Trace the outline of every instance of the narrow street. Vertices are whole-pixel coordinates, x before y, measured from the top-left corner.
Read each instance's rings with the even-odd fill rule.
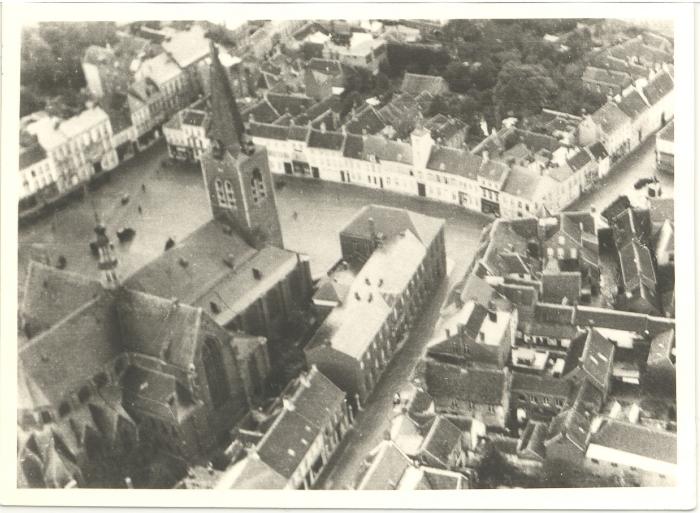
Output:
[[[662,186],[662,197],[672,197],[674,193],[674,182],[673,175],[662,173],[656,173],[655,154],[655,137],[651,136],[641,145],[623,159],[612,166],[609,174],[599,182],[599,187],[592,192],[581,197],[568,208],[568,210],[588,210],[592,204],[599,212],[603,210],[619,196],[624,194],[628,195],[633,204],[639,204],[646,190],[639,191],[634,189],[635,182],[641,178],[647,178],[656,175]]]
[[[393,394],[407,387],[415,367],[427,344],[433,336],[435,326],[439,319],[440,309],[449,290],[448,285],[455,277],[461,278],[462,273],[458,274],[453,270],[452,275],[441,283],[436,293],[414,327],[403,347],[396,353],[376,387],[366,406],[357,416],[352,428],[348,433],[329,463],[329,470],[316,485],[319,489],[344,489],[353,486],[363,462],[371,450],[383,440],[385,432],[389,429],[392,416],[395,415],[393,407]]]

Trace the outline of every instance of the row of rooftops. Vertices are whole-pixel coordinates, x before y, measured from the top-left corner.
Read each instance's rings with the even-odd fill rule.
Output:
[[[662,70],[649,80],[628,90],[624,91],[618,101],[609,101],[599,109],[591,115],[591,119],[607,134],[612,134],[622,126],[633,121],[672,92],[674,88],[674,79],[668,71]]]

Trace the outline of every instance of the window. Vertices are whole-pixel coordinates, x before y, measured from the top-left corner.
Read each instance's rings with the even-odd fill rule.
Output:
[[[222,180],[217,178],[214,183],[215,187],[215,191],[218,203],[221,207],[228,208],[228,204],[225,192],[224,192]]]
[[[254,203],[256,204],[264,198],[266,194],[265,187],[263,179],[261,172],[259,168],[254,168],[252,173],[251,180],[251,191]]]
[[[564,257],[564,248],[561,248],[561,247],[557,249],[557,255],[558,259],[563,259]]]
[[[229,397],[230,393],[227,377],[221,353],[217,341],[211,337],[207,337],[202,346],[202,363],[205,370],[206,379],[212,403],[216,407],[220,407],[226,402]]]
[[[560,245],[564,245],[565,243],[565,237],[562,235],[561,234],[558,238],[558,244]]]
[[[577,249],[575,248],[571,248],[570,251],[570,258],[572,259],[576,259],[577,257]]]
[[[227,180],[224,182],[225,196],[226,200],[229,208],[235,208],[236,204],[235,193],[231,181]]]

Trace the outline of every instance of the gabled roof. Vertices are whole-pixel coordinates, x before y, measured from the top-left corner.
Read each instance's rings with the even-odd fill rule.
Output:
[[[428,454],[447,467],[450,466],[450,458],[455,448],[461,446],[462,434],[459,428],[446,418],[438,415],[433,422],[423,441],[420,448],[420,452]]]
[[[352,117],[345,125],[347,132],[353,134],[375,134],[384,129],[386,125],[377,111],[369,105],[360,112]]]
[[[343,68],[340,61],[330,59],[312,58],[307,65],[307,69],[316,72],[321,73],[332,76],[337,75],[343,73]]]
[[[249,121],[249,132],[252,137],[256,137],[279,140],[287,140],[289,132],[288,127],[282,125],[266,123],[260,123],[256,121]]]
[[[672,363],[676,359],[672,357],[675,344],[675,329],[671,329],[662,332],[653,337],[647,359],[647,365],[652,365],[662,363]]]
[[[587,66],[582,77],[582,80],[607,85],[612,85],[624,88],[632,82],[630,74],[619,71],[615,71],[591,66]]]
[[[307,144],[309,148],[317,148],[329,150],[339,151],[342,149],[345,136],[339,132],[335,132],[311,129]]]
[[[632,119],[635,119],[648,110],[648,106],[637,90],[633,90],[622,98],[618,105],[623,112]]]
[[[364,144],[363,137],[359,135],[348,134],[345,139],[345,143],[343,149],[343,156],[347,158],[352,158],[362,160],[364,152]]]
[[[261,460],[258,454],[253,453],[241,460],[223,474],[217,484],[215,489],[245,489],[264,490],[283,489],[287,484],[288,480],[276,471],[269,465]]]
[[[362,477],[357,487],[358,490],[393,490],[397,488],[402,477],[407,468],[411,465],[411,460],[403,453],[399,450],[393,442],[389,441],[383,441],[378,447],[374,449],[374,457],[369,467]]]
[[[28,266],[27,274],[25,279],[20,311],[28,325],[30,336],[34,336],[55,324],[78,309],[102,295],[104,290],[99,282],[74,273],[63,271],[57,269],[35,261],[31,261]]]
[[[662,71],[651,80],[646,87],[642,88],[645,95],[651,105],[655,105],[657,103],[667,95],[674,90],[674,81],[667,71]]]
[[[540,394],[555,398],[560,398],[567,399],[570,395],[573,385],[569,380],[562,378],[558,378],[547,375],[537,375],[521,372],[513,371],[511,385],[511,394],[522,393],[528,394],[533,393]]]
[[[439,171],[463,177],[472,180],[476,180],[478,171],[481,164],[481,158],[473,155],[464,149],[433,145],[426,167],[428,169]]]
[[[371,238],[369,218],[373,220],[376,232],[382,234],[387,240],[399,236],[402,231],[409,230],[428,248],[444,224],[443,220],[427,216],[408,210],[377,205],[367,205],[361,209],[341,231],[341,236],[345,235],[367,239]]]
[[[591,162],[591,157],[588,152],[584,149],[578,151],[575,155],[567,159],[569,165],[575,172],[582,168],[590,162]]]
[[[246,121],[252,121],[264,123],[272,123],[281,116],[280,114],[266,98],[249,107],[241,112],[242,119]]]
[[[448,91],[449,88],[445,79],[439,76],[415,74],[413,73],[405,73],[404,76],[401,87],[401,91],[416,95],[425,91],[434,95],[443,93]]]
[[[559,272],[555,273],[545,272],[542,276],[542,301],[550,303],[561,303],[566,297],[568,304],[577,302],[581,294],[581,276],[580,272]]]
[[[613,102],[608,102],[595,112],[592,116],[593,121],[599,126],[603,132],[609,135],[613,133],[624,125],[631,122],[631,118],[626,114]]]
[[[657,133],[657,137],[660,139],[671,142],[674,142],[674,121],[672,120]]]
[[[545,443],[545,447],[554,441],[560,439],[568,439],[580,452],[585,452],[588,442],[588,436],[590,429],[590,421],[576,405],[563,411],[553,418],[549,426]]]
[[[467,401],[482,405],[501,405],[504,398],[504,389],[507,381],[506,376],[502,370],[473,367],[465,368],[450,364],[427,360],[425,367],[426,392],[435,398],[453,398],[458,400]]]
[[[609,384],[609,380],[610,372],[612,368],[615,349],[615,345],[604,337],[598,330],[592,328],[589,333],[584,346],[583,353],[581,357],[581,367],[597,387],[606,390]]]
[[[603,159],[609,156],[604,146],[601,142],[596,142],[588,146],[588,150],[590,151],[594,158],[599,159]]]
[[[266,96],[267,100],[280,115],[288,113],[295,117],[305,111],[310,105],[314,103],[313,99],[309,97],[301,95],[280,94],[269,92]]]
[[[647,458],[661,461],[675,465],[677,461],[677,438],[675,433],[656,430],[640,425],[609,419],[604,422],[597,432],[591,436],[590,443],[616,450],[633,454]]]

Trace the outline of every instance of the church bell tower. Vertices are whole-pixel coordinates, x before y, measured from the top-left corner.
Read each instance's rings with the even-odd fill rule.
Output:
[[[219,58],[217,48],[210,42],[211,67],[210,73],[212,120],[209,136],[212,147],[201,159],[202,170],[212,212],[214,218],[229,225],[254,246],[259,248],[267,244],[284,247],[276,203],[274,185],[269,167],[267,151],[265,147],[255,146],[245,131],[244,126],[228,76]]]

